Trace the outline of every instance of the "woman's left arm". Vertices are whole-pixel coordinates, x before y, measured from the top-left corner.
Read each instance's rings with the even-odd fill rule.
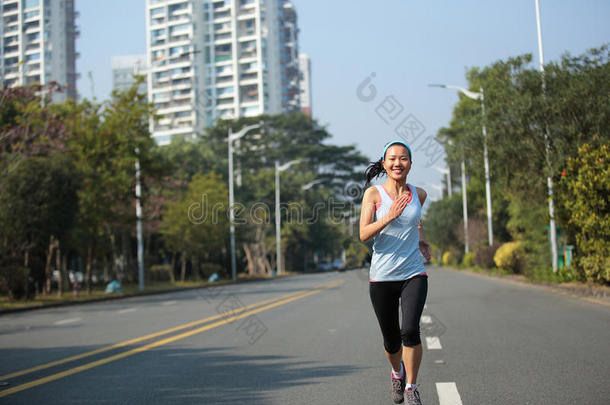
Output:
[[[423,231],[423,224],[420,218],[418,226],[420,240],[419,241],[419,248],[423,256],[429,261],[431,258],[431,250],[429,244],[425,241]],[[426,199],[427,195],[426,191],[421,188],[417,187],[417,193],[420,201],[420,205],[423,207],[424,203]]]

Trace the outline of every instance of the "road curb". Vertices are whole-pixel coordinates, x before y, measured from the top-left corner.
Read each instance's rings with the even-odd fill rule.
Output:
[[[142,296],[159,295],[177,292],[206,288],[211,288],[237,284],[257,281],[274,280],[296,276],[298,274],[290,274],[288,275],[276,276],[272,278],[263,277],[242,279],[235,282],[231,281],[215,284],[169,289],[154,291],[148,291],[110,296],[97,297],[78,301],[70,301],[54,303],[28,307],[4,309],[0,310],[0,316],[15,313],[53,308],[70,306],[116,300]]]

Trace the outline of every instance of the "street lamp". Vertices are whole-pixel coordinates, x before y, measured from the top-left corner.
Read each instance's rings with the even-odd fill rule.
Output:
[[[448,165],[447,169],[436,166],[432,166],[434,167],[432,168],[443,174],[447,176],[447,184],[448,196],[451,197],[452,195],[451,179],[451,175],[450,166]]]
[[[302,160],[293,160],[282,165],[281,166],[278,160],[275,161],[275,214],[276,236],[276,253],[277,273],[278,275],[282,273],[281,246],[281,233],[280,200],[280,172],[285,170],[294,164],[299,162]]]
[[[250,130],[259,128],[263,125],[262,121],[261,123],[247,126],[243,128],[235,134],[232,133],[232,127],[229,128],[227,140],[228,144],[228,154],[229,176],[229,199],[230,221],[230,238],[231,260],[231,266],[232,280],[236,281],[236,264],[235,241],[234,209],[233,161],[233,149],[232,145],[234,141],[241,138]]]
[[[428,183],[424,183],[428,186],[431,187],[439,192],[440,196],[439,200],[440,198],[441,200],[443,195],[442,190],[442,186],[440,186],[436,184]]]
[[[467,191],[466,186],[465,163],[464,158],[462,158],[461,165],[461,172],[462,190],[463,210],[464,232],[465,249],[465,253],[469,253],[469,247],[468,226],[467,202],[467,197],[466,195]]]
[[[556,272],[558,268],[558,250],[557,243],[556,226],[554,214],[553,185],[551,174],[550,149],[550,138],[547,125],[544,135],[545,142],[546,162],[549,169],[549,173],[547,176],[548,200],[549,207],[550,227],[550,236],[552,255],[552,263],[553,271]],[[535,0],[538,39],[539,57],[539,65],[542,76],[542,85],[543,97],[545,93],[544,62],[540,15],[539,0]]]
[[[438,87],[458,90],[460,92],[469,98],[474,99],[481,99],[482,119],[483,147],[484,147],[484,165],[485,171],[486,193],[487,211],[488,227],[488,232],[489,246],[493,245],[492,213],[491,196],[490,179],[488,155],[487,144],[487,138],[485,120],[484,92],[482,86],[479,93],[468,90],[458,86],[439,84],[430,84],[429,87]]]
[[[310,189],[315,185],[319,184],[323,182],[324,181],[320,179],[316,179],[316,180],[310,182],[302,186],[301,189],[304,191],[306,191]]]

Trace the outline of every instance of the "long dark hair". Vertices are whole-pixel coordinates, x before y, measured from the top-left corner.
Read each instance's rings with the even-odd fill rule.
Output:
[[[383,164],[383,158],[381,158],[375,162],[370,162],[370,164],[365,171],[365,178],[366,182],[364,187],[367,188],[372,180],[378,177],[383,174],[385,174],[385,170]]]

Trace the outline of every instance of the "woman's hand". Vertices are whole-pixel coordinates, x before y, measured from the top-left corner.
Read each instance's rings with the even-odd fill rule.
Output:
[[[408,194],[402,194],[392,203],[387,216],[388,221],[391,221],[397,218],[401,215],[408,203],[410,195]]]
[[[426,260],[429,261],[431,258],[431,251],[430,246],[425,240],[421,239],[420,239],[419,243],[419,247],[420,251]]]

